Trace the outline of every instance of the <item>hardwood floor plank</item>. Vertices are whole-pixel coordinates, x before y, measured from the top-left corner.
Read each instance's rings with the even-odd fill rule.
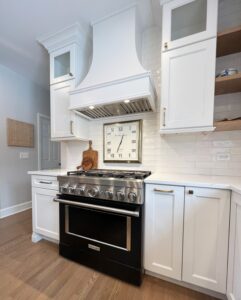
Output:
[[[31,242],[31,210],[29,210],[4,219],[0,220],[0,300],[48,300],[52,299],[57,300],[214,300],[215,298],[154,278],[150,276],[144,276],[142,287],[137,287],[100,273],[59,256],[58,251],[58,246],[45,240],[35,244]]]

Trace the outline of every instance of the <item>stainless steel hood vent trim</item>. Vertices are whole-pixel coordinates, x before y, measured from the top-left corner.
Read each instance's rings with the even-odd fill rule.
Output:
[[[76,110],[91,119],[96,119],[109,117],[126,115],[140,113],[153,112],[153,111],[148,100],[149,99],[142,98],[144,99],[133,100],[128,103],[122,102],[98,106],[93,109],[88,108],[84,108],[80,110]]]

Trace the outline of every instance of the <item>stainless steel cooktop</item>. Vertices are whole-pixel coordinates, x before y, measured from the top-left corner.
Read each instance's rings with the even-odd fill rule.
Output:
[[[60,193],[65,194],[74,195],[80,197],[89,197],[97,199],[101,199],[113,201],[127,202],[135,204],[142,204],[144,201],[144,179],[152,173],[148,171],[139,171],[119,170],[95,169],[97,170],[81,171],[74,171],[68,172],[66,176],[58,176],[59,184],[59,189]]]

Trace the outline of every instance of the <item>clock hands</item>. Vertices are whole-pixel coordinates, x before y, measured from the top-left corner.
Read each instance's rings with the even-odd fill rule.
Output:
[[[124,135],[123,134],[121,140],[117,149],[117,154],[122,143]]]

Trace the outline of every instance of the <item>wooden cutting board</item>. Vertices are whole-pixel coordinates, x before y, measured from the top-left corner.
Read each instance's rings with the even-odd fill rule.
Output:
[[[83,152],[83,157],[82,162],[80,166],[77,166],[77,169],[83,168],[82,169],[85,171],[92,169],[97,169],[98,167],[98,151],[94,150],[93,151],[92,145],[92,141],[89,141],[89,149]]]

